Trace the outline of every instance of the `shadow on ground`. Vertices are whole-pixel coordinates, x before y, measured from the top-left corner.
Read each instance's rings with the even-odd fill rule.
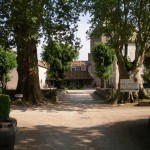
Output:
[[[91,94],[68,94],[64,96],[65,97],[59,99],[58,104],[45,106],[33,106],[17,105],[12,105],[11,110],[19,110],[23,112],[28,111],[26,110],[31,110],[31,111],[39,109],[37,110],[41,111],[45,111],[45,110],[49,112],[56,111],[86,111],[86,109],[91,109],[95,108],[100,109],[109,108],[113,106],[110,104],[106,104],[105,100],[103,99],[98,95],[94,93],[89,93]]]
[[[16,136],[16,141],[15,150],[149,150],[150,148],[150,131],[148,128],[147,120],[143,119],[139,119],[141,120],[137,120],[121,122],[111,123],[103,125],[95,126],[88,128],[72,128],[60,126],[56,126],[46,125],[35,126],[32,128],[18,128],[18,130]]]

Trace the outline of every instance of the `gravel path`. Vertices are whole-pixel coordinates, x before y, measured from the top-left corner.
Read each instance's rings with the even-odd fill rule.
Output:
[[[15,150],[150,150],[150,131],[148,128],[148,118],[150,115],[150,107],[141,107],[128,105],[120,106],[113,106],[106,104],[104,104],[103,100],[93,93],[93,91],[76,92],[68,91],[69,93],[60,101],[58,105],[46,107],[30,107],[12,106],[11,117],[17,118],[18,124],[16,139]]]

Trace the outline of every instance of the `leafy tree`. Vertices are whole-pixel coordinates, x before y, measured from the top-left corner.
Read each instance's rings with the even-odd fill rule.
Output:
[[[10,40],[11,33],[11,29],[8,25],[8,21],[7,23],[5,19],[8,17],[9,13],[8,12],[8,7],[7,3],[4,2],[6,1],[0,1],[0,9],[1,7],[0,12],[0,46],[4,48],[9,48],[9,47],[12,42],[12,40]]]
[[[140,73],[140,69],[143,63],[145,55],[150,49],[150,17],[149,0],[126,0],[128,1],[122,0],[86,0],[85,3],[86,8],[91,14],[91,21],[92,25],[91,29],[91,33],[94,36],[106,36],[114,49],[117,57],[117,62],[119,69],[119,79],[137,78],[140,84],[139,96],[145,98],[147,97],[142,82]],[[124,102],[129,99],[129,100],[133,100],[133,94],[132,96],[128,93],[121,93],[120,90],[120,86],[119,86],[117,94],[115,98],[115,102]],[[135,58],[133,62],[128,59],[129,45],[131,42],[135,43]],[[123,51],[124,48],[124,53]]]
[[[6,83],[8,79],[8,74],[11,70],[17,66],[16,60],[16,56],[14,52],[10,50],[7,49],[7,50],[3,48],[0,48],[0,81],[2,85],[2,88],[6,88]]]
[[[145,70],[143,75],[142,76],[145,81],[147,81],[147,82],[150,86],[150,53],[147,53],[145,57],[144,64]]]
[[[74,59],[78,56],[78,51],[70,45],[69,44],[65,44],[52,41],[43,47],[44,50],[42,54],[42,59],[48,63],[50,67],[49,69],[50,77],[56,80],[56,84],[57,88],[60,88],[61,86],[61,81],[64,80],[66,71],[68,71],[70,68],[70,64],[73,60]]]
[[[34,103],[41,103],[44,98],[40,90],[38,72],[37,48],[39,41],[42,36],[44,37],[46,41],[57,40],[60,42],[67,42],[73,45],[79,46],[78,39],[75,40],[74,32],[77,30],[77,24],[78,18],[80,11],[79,2],[75,0],[57,0],[55,1],[49,0],[1,0],[0,3],[1,8],[0,13],[0,21],[3,25],[1,27],[2,33],[6,33],[4,32],[10,33],[2,39],[7,39],[9,42],[12,38],[14,40],[14,44],[17,49],[17,60],[18,66],[17,70],[19,76],[17,88],[17,93],[22,93],[25,99],[30,101]],[[3,44],[4,42],[0,42]]]
[[[104,79],[109,79],[111,75],[110,72],[111,67],[116,57],[115,54],[114,50],[110,48],[110,47],[105,44],[101,42],[99,42],[95,44],[92,50],[92,53],[93,59],[95,63],[95,67],[96,75],[101,78]]]

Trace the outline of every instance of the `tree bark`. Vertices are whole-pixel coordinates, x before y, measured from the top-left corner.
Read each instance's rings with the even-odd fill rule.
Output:
[[[145,90],[144,91],[142,76],[141,78],[140,70],[142,66],[144,58],[145,50],[141,50],[139,55],[136,56],[132,68],[131,67],[129,71],[126,65],[126,63],[121,52],[123,48],[123,45],[120,46],[116,45],[116,53],[118,60],[117,62],[119,70],[119,83],[117,92],[112,102],[115,103],[119,103],[132,102],[136,101],[134,100],[140,98],[148,98],[148,96]],[[139,92],[120,92],[120,79],[129,79],[132,78],[136,78],[139,84]],[[126,54],[127,56],[127,51]]]
[[[120,79],[129,79],[130,77],[130,75],[126,68],[123,57],[121,52],[123,48],[123,46],[122,44],[119,48],[119,45],[116,45],[116,50],[115,48],[116,52],[117,58],[119,58],[117,62],[118,67],[119,71],[119,79],[118,88],[115,96],[113,100],[111,101],[114,103],[124,103],[131,100],[130,99],[130,97],[129,99],[130,95],[129,92],[121,92],[120,89]]]
[[[24,99],[31,102],[35,104],[41,103],[44,99],[44,97],[41,92],[39,83],[38,68],[37,50],[36,45],[36,41],[33,40],[29,41],[21,41],[17,40],[17,60],[18,66],[17,70],[18,72],[18,78],[17,93],[19,93],[23,94]]]
[[[123,67],[124,64],[120,62],[118,64],[119,68],[118,66],[119,70],[119,78],[118,89],[115,97],[115,101],[113,102],[118,103],[124,103],[128,101],[129,101],[129,95],[130,97],[129,92],[121,92],[120,89],[120,79],[129,79],[130,77],[129,73],[128,72],[125,67]]]
[[[120,74],[119,80],[120,81],[120,79],[128,79],[132,78],[132,79],[136,78],[138,83],[139,83],[139,91],[137,92],[120,92],[120,82],[119,83],[118,87],[117,92],[113,100],[111,101],[114,103],[122,103],[131,102],[129,103],[136,101],[134,100],[140,99],[149,98],[143,86],[143,80],[140,73],[141,67],[137,67],[129,73],[123,66],[122,68],[120,64],[119,66],[119,76]]]
[[[131,76],[134,78],[136,78],[139,84],[139,90],[138,94],[135,94],[139,97],[138,98],[142,99],[149,98],[148,95],[143,86],[143,81],[142,77],[140,73],[141,73],[141,67],[136,67],[135,70],[134,69]]]
[[[36,48],[38,37],[39,39],[39,30],[43,12],[44,1],[34,1],[30,3],[31,2],[25,1],[17,1],[11,3],[12,23],[12,24],[14,31],[14,35],[15,41],[17,48],[17,57],[18,69],[17,67],[18,74],[18,78],[17,93],[22,94],[23,94],[24,99],[31,102],[35,104],[42,102],[44,98],[40,89],[39,80],[38,69],[37,48]]]

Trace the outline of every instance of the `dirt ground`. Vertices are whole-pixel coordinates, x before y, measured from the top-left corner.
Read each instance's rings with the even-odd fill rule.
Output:
[[[99,96],[95,94],[91,91],[87,90],[82,92],[76,91],[68,91],[68,94],[64,96],[59,99],[59,104],[54,106],[42,107],[31,106],[33,107],[17,106],[12,106],[10,116],[16,118],[18,122],[18,125],[16,135],[16,139],[15,150],[150,150],[150,130],[148,127],[148,119],[150,116],[150,106],[142,107],[130,105],[117,106],[113,106],[105,103]]]

